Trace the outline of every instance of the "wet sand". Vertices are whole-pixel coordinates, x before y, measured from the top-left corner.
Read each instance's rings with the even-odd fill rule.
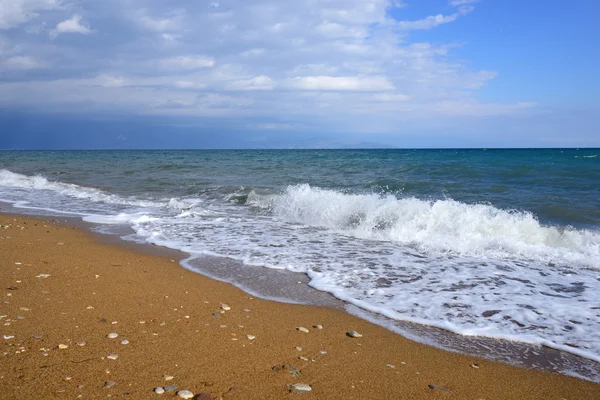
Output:
[[[273,399],[296,398],[347,399],[600,399],[600,385],[571,377],[517,368],[490,361],[448,352],[410,341],[379,326],[332,308],[286,304],[255,298],[231,285],[210,279],[180,267],[175,256],[148,255],[119,245],[102,243],[83,230],[62,226],[43,220],[0,214],[0,279],[3,299],[0,310],[0,398],[91,398],[126,397],[134,399],[174,397],[175,391],[160,395],[152,393],[155,387],[173,385],[216,399]],[[313,390],[303,393],[290,393],[287,384],[307,383]],[[364,336],[352,339],[345,334],[353,329]],[[113,339],[106,337],[111,331],[120,335]],[[300,332],[297,327],[308,327],[309,333]],[[278,369],[279,365],[289,365],[294,368]],[[324,329],[312,328],[319,323]],[[300,376],[291,376],[298,369]]]

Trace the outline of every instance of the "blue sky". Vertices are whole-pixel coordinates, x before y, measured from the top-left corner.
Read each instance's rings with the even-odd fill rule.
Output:
[[[558,1],[476,0],[169,0],[0,0],[0,148],[105,148],[260,147],[600,147],[600,79],[597,72],[600,61],[598,16],[600,2],[589,0]]]

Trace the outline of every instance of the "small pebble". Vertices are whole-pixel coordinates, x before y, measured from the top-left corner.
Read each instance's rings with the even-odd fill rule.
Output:
[[[449,393],[453,393],[448,389],[437,385],[431,384],[429,384],[428,387],[433,390],[438,390],[447,392]]]
[[[31,336],[35,339],[41,339],[42,336],[39,334],[35,334]]]
[[[247,338],[250,340],[254,340],[256,337],[253,335],[247,335]]]
[[[348,333],[347,331],[347,336],[354,338],[359,338],[363,337],[363,335],[356,331],[349,331]]]
[[[79,341],[76,343],[78,346],[82,346],[82,347],[86,345],[86,342],[84,341]]]
[[[115,383],[117,382],[111,381],[106,381],[104,384],[104,386],[105,388],[109,388],[117,384]]]
[[[313,326],[315,329],[319,329],[319,330],[323,329],[323,326],[321,324],[318,324]]]
[[[112,332],[107,335],[107,338],[111,339],[115,339],[116,338],[119,336],[118,333],[114,332]]]
[[[183,399],[191,399],[195,396],[194,395],[191,391],[187,390],[182,390],[177,392],[177,396]]]
[[[67,349],[68,347],[68,345],[63,344],[59,344],[58,347],[60,349]]]
[[[301,327],[296,327],[296,330],[307,333],[310,331],[307,328],[303,327],[299,326]]]
[[[470,366],[473,368],[478,369],[480,368],[478,364],[471,364]]]
[[[126,345],[129,344],[129,341],[126,339],[122,340],[121,343],[122,345]]]
[[[174,376],[166,375],[164,375],[163,378],[165,381],[170,381],[174,379]]]
[[[161,387],[158,387],[154,388],[154,393],[158,394],[162,394],[165,393],[165,389]]]
[[[116,360],[118,357],[118,355],[116,354],[111,354],[109,355],[105,358],[112,360]]]
[[[310,391],[313,389],[307,384],[302,383],[298,383],[296,384],[292,384],[288,385],[288,388],[290,392],[295,393],[301,393]]]
[[[178,387],[174,385],[168,385],[170,386],[166,386],[163,388],[167,391],[173,391],[177,390]]]
[[[296,347],[294,348],[298,351],[302,351],[302,347]]]
[[[229,305],[223,304],[221,307],[222,310],[227,311],[231,310],[231,307]]]
[[[394,369],[396,368],[395,365],[391,364],[386,364],[387,367]]]

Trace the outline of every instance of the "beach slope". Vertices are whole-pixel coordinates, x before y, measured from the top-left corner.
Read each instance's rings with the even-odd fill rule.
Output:
[[[228,284],[212,280],[181,268],[173,257],[150,255],[121,246],[102,243],[85,231],[44,220],[0,214],[0,278],[3,301],[0,306],[0,399],[94,398],[121,397],[136,399],[173,398],[178,390],[186,389],[205,399],[284,399],[288,398],[351,399],[600,399],[600,385],[570,377],[526,370],[444,351],[410,341],[385,329],[340,311],[321,307],[284,304],[255,298]],[[308,384],[312,391],[291,393],[289,384]],[[161,395],[153,393],[155,387],[178,387]],[[349,337],[349,331],[357,331],[362,337]]]

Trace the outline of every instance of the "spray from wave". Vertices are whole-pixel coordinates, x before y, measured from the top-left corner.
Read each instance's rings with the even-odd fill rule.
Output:
[[[600,234],[594,231],[541,225],[534,215],[526,211],[504,210],[483,204],[466,204],[449,199],[445,200],[427,201],[414,198],[397,198],[392,195],[381,196],[374,194],[347,194],[336,191],[316,188],[304,184],[288,187],[282,195],[259,195],[253,192],[249,194],[247,204],[270,210],[274,216],[282,220],[332,230],[342,234],[364,239],[395,242],[412,245],[424,251],[433,251],[453,254],[459,256],[482,257],[498,259],[528,258],[546,262],[557,262],[571,265],[596,266],[600,263]]]

